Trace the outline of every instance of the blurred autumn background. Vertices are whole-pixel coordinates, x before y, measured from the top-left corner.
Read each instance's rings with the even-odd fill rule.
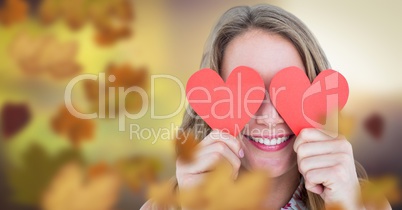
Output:
[[[232,6],[248,4],[267,3],[279,6],[293,13],[306,23],[318,39],[332,64],[333,69],[340,71],[348,79],[351,91],[349,101],[339,119],[339,129],[353,144],[356,159],[363,165],[374,182],[379,179],[377,188],[371,188],[368,194],[379,192],[385,193],[395,209],[400,209],[402,167],[401,161],[402,138],[402,74],[397,66],[402,58],[402,34],[401,13],[402,5],[400,1],[375,2],[357,1],[283,1],[149,0],[0,0],[0,155],[0,209],[92,210],[112,210],[138,209],[148,198],[148,184],[170,179],[175,173],[175,150],[173,137],[183,115],[185,99],[179,83],[184,85],[191,74],[198,70],[204,43],[211,28],[221,14]],[[84,74],[106,74],[106,103],[100,106],[98,80],[86,80],[78,82],[71,91],[74,108],[83,113],[99,113],[104,108],[107,117],[94,119],[80,119],[70,114],[65,106],[65,90],[68,83],[77,76]],[[149,94],[148,104],[136,93],[127,94],[124,106],[119,103],[117,87],[129,88],[133,86],[139,86]],[[118,114],[122,111],[119,107],[124,107],[129,113],[139,113],[144,107],[147,111],[142,118],[134,120],[126,119],[124,132],[119,130]],[[130,124],[135,124],[141,129],[153,130],[157,133],[143,133],[147,138],[130,135]],[[158,78],[151,81],[152,75],[171,75],[179,80]],[[172,115],[160,120],[152,116]],[[113,81],[107,80],[111,74],[115,77]]]

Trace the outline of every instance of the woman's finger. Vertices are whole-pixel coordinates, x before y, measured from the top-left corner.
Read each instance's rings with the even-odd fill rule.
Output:
[[[349,181],[348,178],[348,173],[342,165],[339,164],[334,166],[325,168],[318,168],[307,171],[304,176],[306,180],[312,184],[313,185],[318,185],[323,184],[324,188],[330,191],[337,191],[340,189],[335,189],[343,185],[344,180],[345,181]]]
[[[200,149],[201,148],[219,141],[225,143],[232,151],[235,154],[240,158],[244,157],[244,153],[241,147],[240,141],[236,139],[236,138],[229,134],[221,131],[219,130],[213,130],[209,135],[204,138],[199,144]]]
[[[320,194],[319,195],[323,193],[324,189],[323,185],[319,184],[315,184],[310,182],[309,180],[305,180],[305,186],[306,190],[307,190],[316,194]]]
[[[204,147],[198,150],[195,156],[195,160],[190,164],[184,166],[177,160],[177,171],[182,174],[199,174],[207,172],[213,170],[218,163],[222,161],[227,161],[232,165],[234,173],[232,174],[236,175],[238,170],[240,167],[241,163],[239,159],[224,143],[220,142],[215,142],[215,143]]]
[[[219,141],[209,145],[205,148],[204,149],[199,151],[196,156],[198,160],[202,161],[202,156],[203,156],[214,153],[219,153],[232,165],[233,171],[233,175],[237,176],[237,171],[238,173],[241,163],[241,162],[239,158],[225,143]]]
[[[321,168],[327,168],[340,164],[347,164],[352,160],[350,156],[346,154],[342,153],[338,153],[336,154],[329,154],[314,156],[307,157],[300,159],[298,157],[298,166],[299,170],[302,175],[305,175],[308,171]]]
[[[331,132],[319,129],[313,128],[304,128],[306,129],[302,129],[298,136],[296,138],[295,142],[293,146],[295,152],[297,151],[299,146],[304,143],[320,141],[334,140],[335,138],[339,138],[339,135]]]
[[[298,146],[297,150],[295,152],[299,155],[297,156],[303,158],[307,157],[320,155],[329,154],[339,153],[352,154],[352,147],[348,140],[330,140],[328,141],[319,141],[304,143]]]

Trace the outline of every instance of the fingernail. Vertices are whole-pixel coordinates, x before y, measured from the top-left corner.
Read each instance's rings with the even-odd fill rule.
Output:
[[[243,158],[244,157],[244,153],[243,149],[240,149],[239,154],[240,158]]]

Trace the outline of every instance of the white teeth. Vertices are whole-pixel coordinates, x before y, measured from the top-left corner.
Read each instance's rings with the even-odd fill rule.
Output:
[[[254,138],[248,137],[252,140],[259,143],[267,145],[277,145],[282,143],[289,139],[289,136],[284,136],[286,137],[275,138],[271,139],[267,138],[258,138],[256,137]]]

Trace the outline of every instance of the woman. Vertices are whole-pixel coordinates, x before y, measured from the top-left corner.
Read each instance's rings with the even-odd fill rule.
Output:
[[[184,117],[182,128],[186,131],[194,132],[201,141],[196,155],[196,159],[191,165],[177,161],[176,177],[178,190],[188,188],[200,182],[215,165],[217,159],[224,159],[231,163],[234,178],[243,170],[252,170],[258,168],[270,171],[271,185],[271,195],[265,199],[270,209],[311,209],[315,210],[324,209],[329,206],[339,205],[346,209],[364,209],[359,203],[360,188],[359,179],[367,178],[364,169],[355,163],[351,145],[345,138],[340,135],[334,138],[317,129],[303,129],[299,135],[295,137],[285,122],[279,115],[267,98],[257,112],[254,118],[250,120],[241,134],[236,138],[218,130],[211,130],[205,122],[189,107]],[[287,12],[277,7],[269,5],[258,5],[252,7],[244,6],[232,8],[223,15],[213,30],[205,47],[201,68],[210,68],[216,70],[224,80],[236,66],[248,66],[257,71],[263,77],[267,90],[273,76],[281,69],[291,66],[296,66],[304,70],[311,81],[323,70],[331,68],[320,46],[312,34],[298,18]],[[147,202],[142,209],[158,209],[151,202]],[[294,195],[300,195],[301,199],[296,199]],[[246,131],[254,130],[252,134]]]

